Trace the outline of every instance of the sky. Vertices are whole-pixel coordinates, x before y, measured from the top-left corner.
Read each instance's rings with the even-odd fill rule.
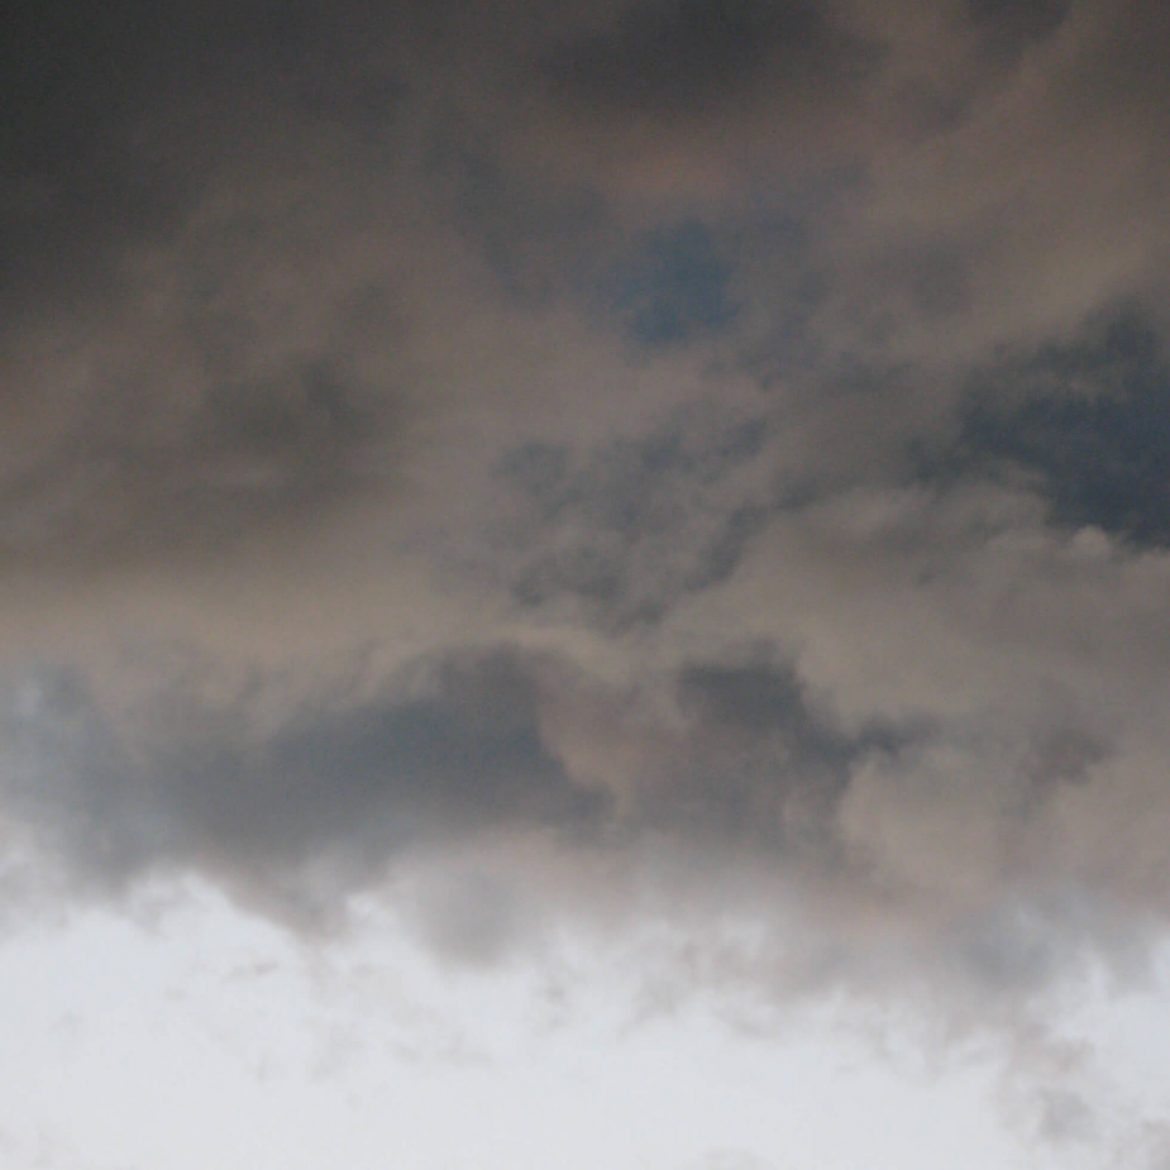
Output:
[[[1170,1165],[1170,286],[1170,8],[1153,0],[556,0],[145,4],[18,3],[0,50],[0,1027],[0,1158],[15,1170],[388,1170],[1166,1170]]]

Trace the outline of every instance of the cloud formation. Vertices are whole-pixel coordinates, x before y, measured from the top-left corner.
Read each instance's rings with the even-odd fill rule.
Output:
[[[747,967],[775,987],[935,977],[1016,1002],[1058,980],[1094,947],[1117,957],[1162,926],[1170,895],[1165,878],[1165,500],[1165,13],[1152,2],[765,5],[747,0],[626,0],[589,4],[403,4],[388,12],[197,3],[169,20],[137,3],[84,11],[25,6],[0,68],[8,125],[0,190],[6,248],[0,352],[0,570],[8,580],[0,815],[14,855],[59,876],[71,897],[195,871],[252,906],[304,925],[338,921],[355,893],[392,889],[410,866],[479,865],[495,875],[471,902],[442,885],[419,902],[437,945],[454,955],[496,957],[534,921],[756,915],[801,956]],[[1053,1097],[1049,1129],[1077,1129],[1076,1105]]]

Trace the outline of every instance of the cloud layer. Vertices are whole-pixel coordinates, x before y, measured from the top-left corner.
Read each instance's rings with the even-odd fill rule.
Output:
[[[340,921],[356,893],[394,890],[413,866],[488,873],[484,891],[421,897],[430,937],[450,955],[490,958],[551,923],[755,918],[774,933],[752,976],[775,988],[931,979],[1017,1003],[1098,951],[1126,963],[1165,918],[1167,585],[1164,257],[1167,241],[1165,15],[1156,3],[761,4],[746,0],[636,0],[591,4],[404,5],[378,15],[341,7],[194,4],[172,20],[135,3],[82,12],[27,7],[0,67],[9,122],[0,187],[6,249],[0,353],[0,570],[6,577],[0,800],[12,898],[51,886],[66,897],[117,894],[158,876],[198,872],[250,906],[311,929]]]

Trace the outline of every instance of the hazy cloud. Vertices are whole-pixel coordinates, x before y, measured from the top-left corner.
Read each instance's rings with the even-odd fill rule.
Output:
[[[637,0],[590,4],[405,4],[389,12],[198,3],[170,16],[133,2],[89,11],[23,6],[0,58],[5,319],[0,328],[0,572],[7,585],[0,816],[14,857],[29,850],[74,893],[123,891],[154,875],[200,872],[252,906],[302,922],[333,921],[357,891],[387,893],[420,858],[441,871],[413,903],[422,931],[444,955],[484,963],[505,954],[534,921],[644,922],[749,916],[773,931],[759,952],[719,951],[708,969],[781,992],[840,983],[873,989],[940,983],[985,1005],[1024,1004],[1100,951],[1122,965],[1161,929],[1170,899],[1165,867],[1166,469],[1166,13],[1151,2],[768,5],[747,0]],[[1055,1089],[1041,1127],[1057,1138],[1092,1128]],[[207,680],[188,677],[185,654],[206,663]]]

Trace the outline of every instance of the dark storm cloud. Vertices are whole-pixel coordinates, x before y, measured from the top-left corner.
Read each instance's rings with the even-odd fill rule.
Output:
[[[465,143],[454,133],[439,135],[433,148],[432,165],[436,174],[444,176],[450,187],[451,215],[476,242],[507,295],[527,303],[551,295],[564,295],[565,285],[587,287],[595,278],[599,247],[606,253],[613,242],[608,212],[598,194],[581,185],[565,189],[531,184],[480,143]]]
[[[678,817],[686,832],[743,841],[793,857],[803,854],[818,865],[831,865],[835,847],[833,821],[855,765],[871,753],[896,753],[904,744],[918,740],[925,729],[877,724],[850,731],[842,729],[793,668],[765,648],[752,649],[726,662],[687,663],[678,671],[677,702],[692,730],[688,783],[679,783],[663,807],[654,811],[653,820],[668,823]]]
[[[166,10],[135,0],[82,8],[67,4],[16,4],[0,59],[0,100],[7,111],[0,154],[0,203],[4,210],[4,288],[22,298],[22,308],[71,305],[79,298],[107,295],[118,283],[122,250],[166,237],[179,228],[210,184],[254,142],[270,150],[272,135],[288,137],[292,118],[301,132],[318,122],[346,135],[389,123],[401,96],[401,82],[377,63],[380,34],[359,15],[304,4],[278,10],[264,3],[224,4],[209,0]]]
[[[605,804],[598,794],[573,783],[542,739],[537,710],[539,664],[503,650],[419,663],[393,692],[356,702],[339,697],[289,712],[276,729],[262,733],[248,690],[224,705],[209,705],[185,687],[181,678],[127,722],[112,718],[78,676],[52,670],[13,694],[5,720],[7,802],[83,881],[114,889],[149,871],[192,866],[250,899],[300,913],[336,913],[348,892],[375,880],[386,862],[401,851],[423,844],[543,826],[559,834],[589,835],[598,829]],[[324,888],[314,892],[312,874],[323,866],[332,875]]]
[[[1069,0],[1026,0],[1016,3],[999,0],[967,0],[971,19],[977,28],[1001,42],[1021,42],[1025,44],[1052,35],[1067,16],[1070,6]]]
[[[385,275],[355,276],[321,287],[322,268],[347,247],[320,153],[331,142],[340,182],[358,185],[371,134],[384,139],[400,105],[401,87],[372,39],[363,44],[356,22],[311,7],[276,13],[261,5],[194,4],[171,13],[142,3],[90,7],[19,5],[4,44],[0,101],[7,111],[0,175],[6,310],[0,343],[6,437],[0,457],[0,553],[10,564],[105,565],[227,546],[242,536],[309,519],[359,487],[368,451],[401,422],[402,386],[356,371],[378,329],[391,345]],[[349,214],[368,216],[371,206],[355,198]],[[294,185],[316,187],[306,200]]]
[[[4,819],[65,865],[78,888],[125,889],[148,874],[196,872],[285,917],[327,917],[415,854],[442,860],[502,840],[515,885],[555,905],[770,915],[794,901],[807,918],[808,950],[757,975],[765,987],[887,986],[916,968],[997,1005],[1057,982],[1095,946],[1117,953],[1170,905],[1165,873],[1165,474],[1166,69],[1164,7],[1145,3],[763,4],[748,0],[526,1],[514,4],[268,5],[21,7],[0,52],[5,311],[0,337],[0,575],[22,588],[0,619],[14,640],[0,782]],[[496,956],[525,917],[506,880],[423,908],[446,952]],[[126,631],[153,645],[195,642],[217,678],[253,680],[206,696],[164,654],[122,693]],[[325,659],[358,646],[376,663],[361,683],[331,676]],[[1143,326],[1093,333],[1124,302]]]
[[[873,63],[873,47],[833,25],[818,6],[795,3],[758,3],[753,0],[666,0],[627,6],[610,27],[552,50],[543,64],[551,83],[569,102],[582,108],[629,115],[647,113],[662,119],[686,118],[737,100],[762,81],[777,86],[781,99],[804,100],[809,90],[844,82]]]
[[[1129,314],[1090,324],[1074,338],[992,364],[971,378],[958,445],[926,461],[927,475],[953,479],[958,476],[984,475],[1019,480],[1036,490],[1047,503],[1052,523],[1077,529],[1089,525],[1137,546],[1164,546],[1170,536],[1170,499],[1167,495],[1165,471],[1170,454],[1169,378],[1160,337],[1143,321]]]
[[[469,650],[413,662],[369,695],[347,695],[336,688],[314,701],[280,705],[278,719],[264,715],[265,685],[256,680],[212,704],[183,675],[130,712],[108,710],[83,677],[51,669],[9,690],[5,718],[5,807],[85,886],[120,891],[143,876],[191,869],[225,885],[244,901],[303,922],[340,915],[349,895],[384,880],[387,865],[422,850],[453,849],[484,839],[522,840],[531,834],[598,857],[637,857],[657,841],[685,851],[700,850],[730,866],[741,852],[789,866],[823,867],[831,862],[834,815],[853,766],[872,752],[890,753],[920,733],[883,725],[847,732],[813,698],[791,667],[760,646],[721,663],[689,663],[665,683],[686,723],[676,729],[640,697],[592,681],[565,659],[507,649]],[[640,720],[654,746],[639,775],[598,772],[570,746],[599,704]]]

